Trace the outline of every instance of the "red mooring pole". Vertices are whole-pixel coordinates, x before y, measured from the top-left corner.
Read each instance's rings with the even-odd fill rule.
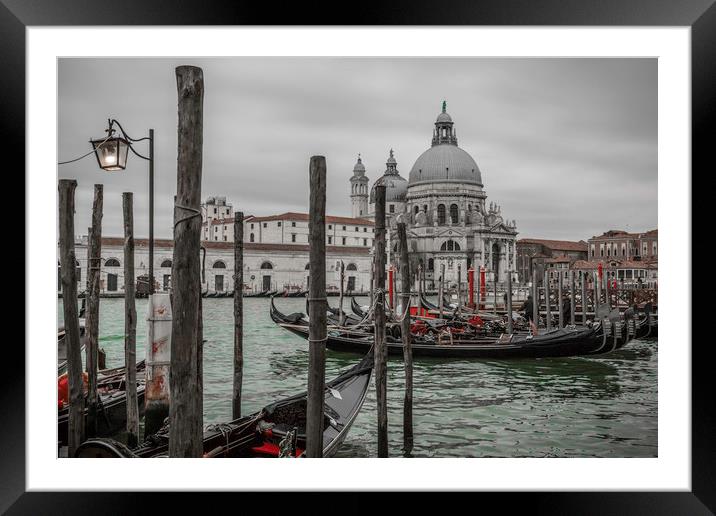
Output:
[[[484,303],[486,296],[486,283],[485,285],[486,278],[486,274],[484,266],[480,266],[480,309],[484,309]]]
[[[468,282],[468,304],[472,309],[475,305],[474,300],[474,268],[470,267],[467,272]]]

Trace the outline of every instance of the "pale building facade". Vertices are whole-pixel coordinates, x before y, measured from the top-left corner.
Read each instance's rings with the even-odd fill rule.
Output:
[[[310,283],[309,269],[309,245],[261,244],[244,244],[243,265],[244,290],[254,292],[269,290],[307,290]],[[326,284],[329,291],[338,291],[340,282],[340,264],[342,260],[345,267],[345,291],[368,292],[370,284],[371,256],[369,247],[326,246]],[[205,276],[202,285],[202,291],[215,292],[233,290],[234,243],[216,242],[203,242],[206,252],[204,263]],[[100,275],[100,292],[105,293],[120,293],[124,291],[124,267],[123,238],[105,237],[102,241],[102,265]],[[169,239],[155,239],[154,262],[155,288],[159,291],[169,291],[171,283],[173,252],[173,241]],[[148,240],[135,238],[135,277],[148,274]],[[87,241],[85,236],[74,246],[79,270],[78,292],[85,290],[87,263]]]

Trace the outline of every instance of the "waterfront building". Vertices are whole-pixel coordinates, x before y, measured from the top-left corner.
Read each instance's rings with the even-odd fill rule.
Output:
[[[650,261],[627,259],[613,258],[608,260],[579,260],[573,263],[571,267],[575,271],[593,275],[598,269],[599,263],[602,263],[604,277],[613,283],[615,281],[618,288],[657,288],[658,284],[658,262],[654,261]]]
[[[532,281],[533,270],[537,272],[541,282],[546,268],[569,268],[571,264],[578,260],[586,260],[588,252],[588,243],[583,241],[571,241],[525,238],[517,241],[517,266],[519,281],[523,283],[528,283]]]
[[[244,291],[257,292],[267,290],[306,290],[310,284],[309,269],[309,246],[304,244],[256,243],[244,243],[243,268]],[[345,267],[345,290],[353,292],[368,292],[370,285],[371,256],[369,247],[342,246],[328,245],[326,249],[326,281],[328,291],[337,291],[339,287],[341,260]],[[219,292],[233,290],[234,243],[208,241],[201,243],[205,248],[203,292]],[[102,237],[100,291],[105,294],[120,293],[124,291],[124,266],[123,249],[124,239],[120,237]],[[173,253],[173,239],[155,239],[154,260],[155,287],[157,291],[170,291]],[[74,245],[79,273],[78,293],[85,290],[87,263],[87,240],[86,235]],[[148,274],[148,239],[135,239],[135,277]],[[60,273],[58,263],[58,279]]]
[[[612,258],[624,260],[649,261],[658,261],[658,230],[654,229],[643,233],[631,233],[621,230],[609,230],[599,236],[594,236],[588,240],[589,246],[589,254],[588,259],[592,261],[604,261]]]

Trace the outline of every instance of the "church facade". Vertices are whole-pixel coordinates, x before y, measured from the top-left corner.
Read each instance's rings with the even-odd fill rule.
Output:
[[[417,158],[410,171],[407,180],[401,176],[392,149],[383,175],[374,182],[369,198],[368,218],[373,218],[375,211],[375,185],[386,184],[386,224],[389,229],[388,236],[389,262],[397,262],[397,223],[406,222],[410,262],[413,270],[421,265],[428,287],[437,283],[443,269],[447,284],[456,284],[459,278],[465,283],[467,268],[484,266],[488,281],[504,282],[511,272],[513,281],[517,281],[516,221],[504,219],[500,206],[492,202],[488,203],[480,169],[474,159],[458,145],[454,124],[443,101],[442,110],[435,121],[430,147]],[[362,170],[361,181],[365,177],[363,164],[359,161]],[[355,183],[356,169],[350,183]]]

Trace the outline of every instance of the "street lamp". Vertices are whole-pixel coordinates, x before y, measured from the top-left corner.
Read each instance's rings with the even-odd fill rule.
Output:
[[[149,136],[137,139],[130,137],[116,119],[109,119],[105,137],[89,140],[97,159],[98,165],[104,171],[123,171],[126,167],[129,149],[138,157],[149,162],[149,291],[149,295],[154,294],[154,237],[154,222],[153,218],[154,208],[154,130],[149,128]],[[149,157],[140,154],[133,148],[133,143],[148,140],[149,144]],[[119,134],[115,135],[114,124],[119,128]]]

